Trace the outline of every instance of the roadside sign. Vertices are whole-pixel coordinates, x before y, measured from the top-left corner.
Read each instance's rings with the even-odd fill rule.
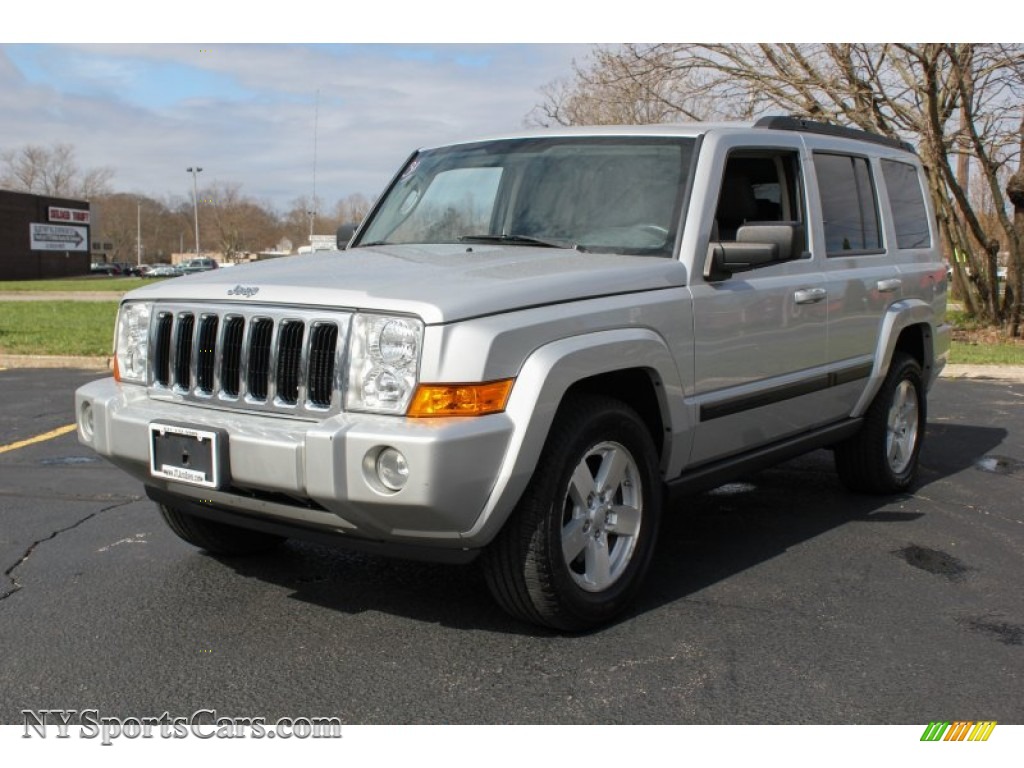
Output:
[[[31,223],[30,228],[30,250],[39,250],[78,251],[87,252],[89,248],[88,237],[88,229],[84,227]]]
[[[77,224],[90,224],[90,211],[54,206],[49,206],[48,209],[49,222],[69,222]]]
[[[336,249],[337,239],[336,235],[312,235],[310,238],[310,246],[313,251],[326,250],[332,250]]]

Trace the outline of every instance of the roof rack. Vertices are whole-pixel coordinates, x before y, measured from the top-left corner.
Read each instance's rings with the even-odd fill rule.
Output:
[[[914,146],[908,142],[864,130],[842,126],[790,116],[766,116],[756,121],[753,127],[779,130],[798,131],[866,141],[916,153]]]

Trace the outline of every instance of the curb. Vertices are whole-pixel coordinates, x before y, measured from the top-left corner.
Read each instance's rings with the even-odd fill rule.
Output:
[[[972,379],[1024,383],[1024,366],[976,365],[954,364],[947,364],[941,374],[941,378],[954,379]]]
[[[65,356],[22,355],[5,354],[0,354],[0,368],[60,368],[94,370],[102,371],[112,370],[113,357]]]

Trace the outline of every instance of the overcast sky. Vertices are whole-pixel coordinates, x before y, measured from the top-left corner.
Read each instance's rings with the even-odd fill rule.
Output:
[[[283,209],[299,195],[312,195],[315,139],[317,196],[328,206],[349,193],[377,194],[410,151],[419,146],[518,129],[540,97],[541,86],[570,72],[573,56],[584,57],[591,46],[556,44],[390,44],[235,44],[0,44],[0,152],[30,144],[73,144],[80,167],[112,167],[114,189],[160,197],[191,192],[188,166],[201,165],[200,185],[214,181],[240,183],[245,194]]]
[[[696,3],[682,7],[659,0],[634,0],[605,7],[554,0],[517,0],[496,4],[474,0],[294,1],[255,4],[218,4],[210,0],[175,0],[170,4],[149,6],[130,0],[49,0],[44,4],[17,3],[5,10],[0,35],[0,152],[30,145],[73,144],[81,168],[110,167],[115,190],[160,197],[191,194],[190,166],[202,166],[201,183],[241,183],[243,193],[281,209],[312,190],[316,139],[316,194],[326,207],[349,193],[378,194],[407,155],[416,147],[519,129],[551,80],[570,75],[573,58],[583,59],[597,42],[696,39],[877,39],[883,15],[887,36],[910,30],[906,37],[941,37],[944,30],[921,25],[945,17],[898,10],[887,0],[861,0],[856,14],[845,11],[840,27],[821,16],[820,0],[780,0],[788,12],[767,14],[756,0],[734,0],[726,6]]]

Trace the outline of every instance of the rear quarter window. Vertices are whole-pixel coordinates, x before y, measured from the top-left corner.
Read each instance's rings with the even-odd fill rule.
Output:
[[[931,236],[924,196],[917,169],[911,164],[890,160],[881,160],[881,167],[895,226],[897,249],[927,248],[931,246]]]

